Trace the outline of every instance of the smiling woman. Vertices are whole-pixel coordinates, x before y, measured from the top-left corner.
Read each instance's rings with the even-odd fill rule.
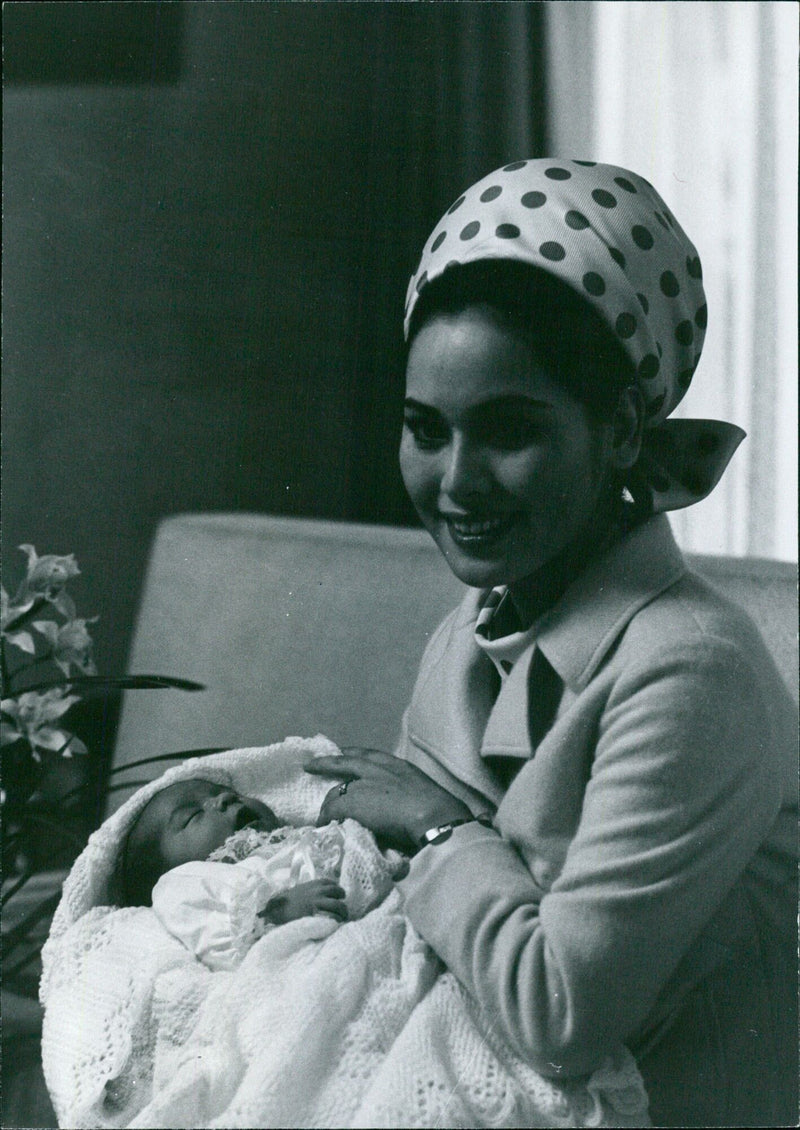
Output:
[[[708,322],[701,263],[695,248],[651,184],[625,169],[590,162],[540,159],[506,164],[457,198],[430,236],[407,291],[407,397],[399,461],[412,502],[454,573],[472,589],[429,641],[394,756],[368,751],[319,760],[309,770],[351,781],[344,795],[334,786],[322,807],[327,818],[352,817],[393,841],[419,847],[401,884],[409,920],[495,1024],[504,1044],[543,1074],[571,1080],[596,1070],[610,1047],[631,1049],[648,1090],[654,1126],[778,1125],[795,1119],[796,718],[793,704],[753,622],[687,569],[662,512],[689,506],[713,490],[744,433],[723,421],[668,419],[695,377]]]
[[[406,412],[400,459],[405,484],[419,515],[458,577],[465,583],[482,587],[502,583],[514,586],[533,577],[553,598],[585,560],[590,546],[601,546],[622,516],[620,474],[635,463],[639,449],[643,411],[641,398],[633,387],[620,386],[627,369],[623,363],[613,387],[618,400],[613,410],[596,395],[598,385],[608,401],[607,382],[591,381],[592,394],[581,396],[580,384],[610,350],[575,350],[572,338],[556,337],[561,356],[536,345],[520,318],[510,320],[497,296],[498,270],[472,269],[469,285],[457,284],[461,311],[445,310],[415,321],[408,362]],[[551,325],[560,308],[552,302],[552,287],[542,286],[530,308]],[[510,274],[527,284],[527,268],[512,264]],[[436,311],[436,295],[426,305]]]

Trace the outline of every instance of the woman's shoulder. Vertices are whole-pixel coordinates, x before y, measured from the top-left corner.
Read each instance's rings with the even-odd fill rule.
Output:
[[[693,570],[688,567],[680,577],[641,608],[631,621],[627,637],[640,648],[649,640],[658,649],[683,645],[691,649],[699,645],[711,648],[732,649],[746,654],[759,653],[765,645],[758,627],[748,613]]]
[[[619,670],[659,669],[667,666],[684,665],[699,688],[706,684],[709,693],[746,696],[752,704],[756,694],[771,712],[777,707],[788,717],[792,707],[790,691],[757,624],[745,610],[692,570],[688,568],[682,576],[656,596],[633,616],[621,638],[612,663]]]
[[[425,650],[425,658],[429,658],[433,655],[445,649],[454,639],[465,633],[471,637],[481,607],[486,595],[486,590],[467,588],[461,600],[438,624],[432,631]]]

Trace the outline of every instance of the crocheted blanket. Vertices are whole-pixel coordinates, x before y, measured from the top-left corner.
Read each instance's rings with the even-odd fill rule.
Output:
[[[201,775],[267,801],[288,824],[313,823],[330,783],[302,772],[306,757],[338,752],[326,738],[292,738],[267,748],[238,750],[186,762],[140,790],[94,834],[69,875],[43,953],[41,999],[44,1006],[43,1057],[45,1076],[61,1127],[434,1127],[647,1126],[647,1098],[633,1058],[622,1046],[588,1079],[559,1082],[541,1077],[506,1047],[487,1017],[421,939],[403,913],[401,895],[391,882],[403,860],[395,853],[381,853],[362,828],[353,864],[341,873],[349,904],[367,910],[363,917],[339,925],[327,917],[305,918],[274,929],[253,945],[238,969],[212,973],[163,930],[150,908],[115,908],[115,870],[119,848],[136,814],[157,790],[183,777]]]

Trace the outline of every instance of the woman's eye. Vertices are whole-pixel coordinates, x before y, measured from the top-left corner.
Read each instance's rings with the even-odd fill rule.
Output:
[[[447,442],[448,435],[446,427],[439,421],[418,416],[406,416],[404,422],[418,447],[428,449],[440,446]]]

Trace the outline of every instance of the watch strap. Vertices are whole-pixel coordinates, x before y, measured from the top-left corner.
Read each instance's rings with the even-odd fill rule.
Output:
[[[420,847],[439,844],[449,839],[455,828],[468,823],[477,822],[486,827],[492,827],[492,818],[490,813],[486,812],[461,818],[440,824],[429,829],[421,836],[419,841]]]

